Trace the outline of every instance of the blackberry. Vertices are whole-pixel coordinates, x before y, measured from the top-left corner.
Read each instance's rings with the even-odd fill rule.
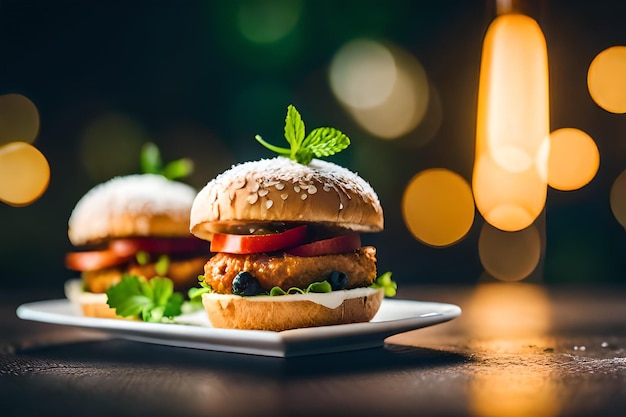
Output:
[[[332,290],[340,290],[345,288],[347,284],[348,278],[347,274],[341,271],[333,270],[327,279],[331,286]]]
[[[243,296],[249,296],[258,295],[264,292],[264,290],[261,286],[258,281],[253,275],[246,271],[242,271],[237,274],[232,283],[232,290],[233,294]]]

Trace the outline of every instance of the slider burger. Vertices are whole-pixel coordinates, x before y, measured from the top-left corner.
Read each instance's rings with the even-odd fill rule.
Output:
[[[361,245],[360,233],[381,231],[383,227],[383,211],[376,193],[364,179],[345,168],[313,157],[309,154],[304,163],[282,156],[239,164],[224,172],[211,181],[197,194],[191,210],[190,229],[195,236],[212,242],[209,250],[214,254],[205,265],[201,284],[210,291],[202,295],[203,305],[213,326],[221,328],[254,329],[280,331],[287,329],[370,321],[377,312],[384,296],[383,288],[372,288],[377,276],[375,247]],[[290,106],[286,121],[290,124],[295,109]],[[257,140],[269,147],[261,138],[257,136]],[[284,156],[290,150],[281,150]]]
[[[119,282],[124,274],[143,276],[147,279],[164,275],[171,279],[177,289],[186,289],[197,285],[197,279],[207,258],[207,243],[189,234],[189,214],[196,191],[187,184],[170,180],[160,175],[142,174],[117,177],[94,187],[79,200],[72,212],[68,224],[68,237],[77,250],[66,255],[66,267],[81,273],[81,282],[71,281],[66,285],[66,293],[69,299],[80,305],[85,315],[99,317],[116,317],[115,311],[108,306],[106,291],[113,285]]]

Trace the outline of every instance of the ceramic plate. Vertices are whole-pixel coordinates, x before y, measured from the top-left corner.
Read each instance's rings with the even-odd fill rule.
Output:
[[[390,299],[384,300],[378,313],[371,322],[298,329],[279,332],[249,330],[213,329],[203,311],[179,317],[176,324],[148,323],[144,322],[86,317],[67,299],[59,299],[24,304],[18,307],[17,314],[21,319],[93,329],[108,333],[112,336],[132,340],[181,347],[279,357],[287,357],[354,350],[382,346],[386,338],[392,335],[445,322],[453,319],[461,314],[461,309],[457,305],[440,303]]]

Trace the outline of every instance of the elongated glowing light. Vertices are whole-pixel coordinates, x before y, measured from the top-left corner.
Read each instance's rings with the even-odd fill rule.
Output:
[[[475,162],[472,182],[476,206],[486,221],[495,227],[505,231],[518,231],[530,226],[542,211],[545,204],[547,188],[547,168],[549,152],[549,119],[548,62],[545,38],[538,24],[530,17],[520,14],[504,14],[497,17],[488,28],[483,45],[479,83]]]

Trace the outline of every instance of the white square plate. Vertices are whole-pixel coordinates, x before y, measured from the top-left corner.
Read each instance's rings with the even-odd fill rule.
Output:
[[[98,330],[120,338],[144,342],[199,349],[279,357],[288,357],[354,350],[382,346],[386,338],[395,334],[426,327],[452,320],[461,314],[461,308],[452,304],[403,300],[384,299],[378,314],[370,322],[298,329],[279,332],[248,330],[218,329],[212,327],[203,311],[177,318],[177,324],[148,323],[144,322],[84,317],[68,299],[60,299],[27,303],[18,307],[17,316],[22,319]]]

